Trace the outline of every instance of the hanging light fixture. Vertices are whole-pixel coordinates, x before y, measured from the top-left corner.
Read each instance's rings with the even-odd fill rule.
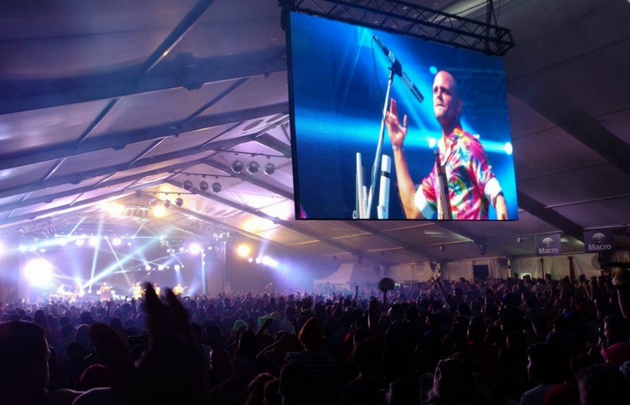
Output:
[[[237,158],[231,163],[230,168],[233,173],[240,174],[246,169],[249,174],[254,175],[258,173],[262,170],[266,175],[271,175],[275,173],[276,169],[275,165],[269,161],[262,168],[260,163],[254,160],[250,161],[247,165]],[[210,185],[209,183],[204,180],[198,184],[197,189],[202,192],[207,192],[209,189],[216,193],[220,192],[222,189],[222,184],[216,181]],[[227,174],[194,173],[192,172],[179,172],[174,174],[189,176],[199,176],[204,178],[209,177],[214,177],[218,179],[220,177],[226,177],[230,178],[234,176]],[[195,188],[195,183],[188,178],[181,183],[180,187],[191,194]],[[259,154],[251,154],[252,158],[255,158]],[[159,203],[156,199],[156,204]]]
[[[272,175],[275,171],[275,165],[272,163],[270,162],[266,164],[264,168],[264,173],[267,175]]]
[[[259,173],[260,167],[259,163],[255,161],[251,161],[249,164],[247,169],[248,173],[253,174]]]
[[[175,201],[175,205],[178,207],[182,207],[182,206],[184,202],[184,200],[180,197],[178,197]]]
[[[243,171],[244,167],[244,166],[243,162],[239,160],[236,160],[232,163],[231,168],[231,169],[234,173],[239,174]]]

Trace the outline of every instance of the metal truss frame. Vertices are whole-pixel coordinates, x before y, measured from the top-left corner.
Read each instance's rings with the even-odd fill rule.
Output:
[[[279,6],[285,11],[292,11],[315,15],[335,20],[382,30],[387,32],[396,33],[438,43],[498,56],[503,56],[515,45],[510,30],[490,23],[494,15],[494,11],[491,0],[488,1],[487,19],[485,23],[402,1],[386,0],[279,0]]]

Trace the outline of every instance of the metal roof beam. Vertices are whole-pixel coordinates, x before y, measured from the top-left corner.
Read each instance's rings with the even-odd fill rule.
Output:
[[[144,74],[140,65],[125,68],[104,73],[92,74],[76,77],[68,77],[56,79],[15,80],[0,82],[0,86],[3,90],[0,95],[0,115],[44,108],[48,108],[97,100],[106,100],[130,95],[183,87],[190,90],[200,88],[203,84],[237,79],[286,71],[286,47],[277,47],[263,50],[218,57],[196,58],[191,55],[179,55],[173,59],[163,61],[148,74]]]
[[[97,204],[104,200],[115,197],[120,196],[120,191],[116,189],[116,191],[74,203],[67,204],[62,206],[57,206],[34,212],[27,213],[1,220],[0,221],[0,225],[4,225],[15,224],[24,221],[31,221],[37,218],[43,218],[48,216],[59,215],[63,214],[67,212],[77,211],[83,208]]]
[[[123,149],[126,145],[159,139],[164,137],[177,136],[184,133],[203,130],[228,124],[235,122],[258,118],[275,114],[288,114],[288,103],[280,103],[276,104],[227,113],[200,117],[184,124],[177,122],[130,131],[109,134],[86,140],[78,146],[75,141],[58,145],[26,150],[19,153],[10,153],[0,157],[0,170],[29,165],[111,148],[116,150]],[[210,150],[212,143],[203,149]]]
[[[290,221],[279,219],[247,205],[228,200],[215,194],[200,191],[194,187],[190,192],[218,202],[233,208],[271,221],[276,224],[324,243],[349,253],[356,256],[360,256],[378,265],[386,266],[387,264],[381,261],[366,257],[365,253],[348,247],[324,235],[306,230],[297,225],[297,221]],[[183,188],[182,184],[175,181],[169,181],[172,185]]]
[[[260,180],[253,176],[251,176],[241,173],[242,174],[232,173],[230,166],[208,160],[204,162],[204,163],[211,167],[218,169],[226,173],[228,173],[233,177],[238,178],[244,181],[252,184],[256,186],[267,190],[282,197],[290,200],[294,200],[294,195],[293,190],[286,187],[280,187],[280,185],[276,185],[267,183]]]
[[[133,169],[137,169],[144,166],[151,166],[174,159],[178,157],[189,156],[198,151],[187,149],[189,150],[180,151],[175,154],[169,154],[152,157],[135,162],[134,166],[130,168],[128,163],[124,163],[69,175],[51,178],[44,183],[38,182],[29,183],[18,186],[0,190],[0,198],[10,197],[16,195],[37,191],[47,188],[59,186],[67,184],[78,184],[87,179],[104,176],[108,176],[114,173],[121,173],[127,170]],[[170,173],[179,168],[185,169],[193,165],[201,163],[206,157],[174,165],[166,165],[162,168],[138,173],[134,178],[149,176],[166,172]],[[99,184],[100,188],[103,185]]]
[[[371,228],[366,226],[360,221],[352,220],[354,221],[343,221],[345,223],[379,238],[380,239],[400,247],[400,248],[415,254],[426,260],[435,262],[439,262],[440,260],[424,251],[408,244],[401,240],[392,237],[382,232],[377,231]],[[361,255],[365,257],[365,254]]]
[[[573,222],[555,211],[555,210],[548,208],[543,204],[521,192],[518,192],[518,201],[519,207],[555,227],[567,235],[571,236],[577,240],[583,241],[583,231],[582,226]]]
[[[209,224],[216,228],[221,228],[232,231],[251,239],[264,242],[268,244],[270,243],[277,247],[279,247],[289,251],[294,254],[309,260],[313,260],[324,265],[332,266],[332,264],[324,259],[319,258],[316,256],[306,254],[278,242],[263,238],[255,234],[248,232],[222,221],[220,221],[215,218],[211,218],[199,213],[182,207],[178,207],[178,211],[201,222]],[[192,227],[185,227],[186,231],[200,236],[201,237],[205,236]]]
[[[262,134],[256,138],[256,142],[260,143],[260,144],[265,146],[278,152],[283,156],[288,158],[292,156],[291,147],[289,144],[287,144],[268,134]]]
[[[441,11],[402,1],[384,0],[280,0],[280,6],[286,11],[295,11],[319,16],[334,20],[360,25],[430,41],[494,55],[504,56],[514,45],[510,30],[496,25],[450,14]],[[490,2],[487,7],[493,7]]]
[[[598,154],[624,172],[630,175],[630,145],[618,137],[604,126],[600,121],[571,103],[564,95],[557,94],[549,90],[541,92],[538,86],[532,86],[531,77],[508,82],[508,91],[515,97],[520,100],[539,114],[543,116],[590,149]]]
[[[0,205],[0,212],[9,211],[39,204],[48,204],[58,199],[78,195],[92,191],[94,191],[95,185],[86,186],[74,188],[61,192],[33,197],[11,203]],[[160,173],[141,173],[134,175],[128,176],[109,181],[98,182],[98,188],[104,188],[135,181],[150,175]],[[135,186],[127,187],[123,190],[118,192],[120,193],[137,188],[143,188],[150,187],[154,185],[163,184],[163,179],[149,183],[143,183],[139,186]]]
[[[153,70],[156,66],[166,58],[174,48],[196,24],[200,18],[214,2],[214,0],[199,0],[168,36],[148,58],[144,62],[142,70],[144,73],[148,73]]]

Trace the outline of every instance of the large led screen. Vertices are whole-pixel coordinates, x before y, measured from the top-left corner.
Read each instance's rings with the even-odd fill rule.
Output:
[[[474,220],[517,219],[518,211],[503,62],[501,58],[299,13],[291,13],[288,33],[290,94],[296,211],[300,219],[429,219]]]

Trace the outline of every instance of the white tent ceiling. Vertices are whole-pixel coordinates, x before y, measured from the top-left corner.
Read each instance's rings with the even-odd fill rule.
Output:
[[[324,262],[349,261],[359,257],[384,266],[432,261],[466,260],[480,256],[478,242],[487,245],[487,256],[518,257],[534,254],[533,235],[562,232],[564,252],[583,252],[582,233],[585,229],[614,228],[617,248],[630,248],[626,228],[630,221],[630,97],[630,3],[624,0],[563,0],[493,1],[499,25],[511,30],[516,46],[505,55],[509,104],[519,201],[519,221],[504,223],[447,223],[392,221],[296,221],[294,212],[285,39],[277,0],[188,0],[89,1],[1,2],[0,6],[0,230],[6,235],[39,235],[45,230],[104,221],[109,227],[143,228],[154,233],[203,234],[227,230],[272,243]],[[141,218],[134,214],[117,219],[102,213],[101,202],[115,202],[134,208],[146,206],[153,197],[175,199],[179,191],[185,202],[181,208],[172,207],[163,220]],[[484,21],[486,1],[416,1],[408,2]],[[246,163],[253,155],[261,164],[274,163],[274,175],[233,174],[229,166],[238,156]],[[219,193],[198,190],[202,179],[223,185]],[[189,195],[182,186],[188,178],[195,184]]]

